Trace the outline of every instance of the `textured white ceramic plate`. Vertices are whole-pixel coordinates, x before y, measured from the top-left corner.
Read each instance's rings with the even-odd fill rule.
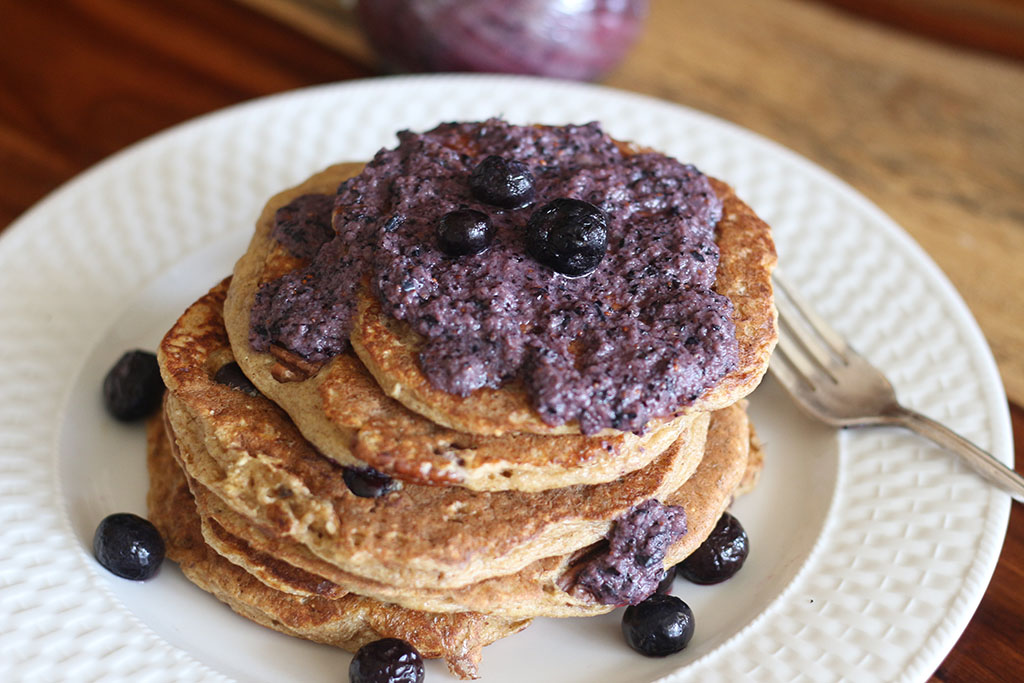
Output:
[[[446,76],[364,81],[303,91],[258,101],[188,123],[131,148],[75,179],[25,215],[0,238],[0,671],[4,680],[261,681],[344,681],[349,655],[256,628],[186,582],[172,564],[146,584],[119,580],[97,566],[89,549],[96,522],[112,511],[144,512],[145,481],[142,428],[117,425],[100,408],[100,378],[125,348],[152,347],[184,307],[229,271],[266,196],[337,160],[367,158],[402,128],[425,129],[441,121],[502,115],[515,122],[566,123],[600,119],[612,134],[664,150],[729,181],[774,227],[783,268],[811,302],[892,378],[902,399],[1011,462],[1011,438],[1005,400],[993,360],[969,312],[940,272],[895,224],[848,187],[796,155],[736,127],[675,105],[591,86],[506,77]],[[801,417],[770,379],[753,397],[752,413],[768,449],[762,485],[733,508],[752,536],[752,556],[739,576],[718,587],[675,586],[696,612],[697,633],[689,648],[675,657],[653,660],[634,655],[620,640],[617,613],[590,620],[540,620],[526,631],[486,649],[482,671],[485,681],[924,680],[952,646],[984,593],[1004,536],[1010,498],[987,487],[948,455],[908,434],[885,429],[837,434]],[[445,680],[444,667],[432,663],[429,679]]]

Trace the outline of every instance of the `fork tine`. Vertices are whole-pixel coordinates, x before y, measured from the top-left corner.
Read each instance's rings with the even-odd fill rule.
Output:
[[[827,362],[822,362],[797,336],[791,335],[785,326],[779,325],[779,341],[775,352],[780,354],[796,373],[802,376],[804,383],[814,390],[817,383],[825,378],[835,384],[837,380],[830,371]]]
[[[801,387],[806,388],[812,388],[812,387],[806,376],[796,369],[792,361],[786,353],[786,346],[780,343],[777,347],[771,359],[770,369],[777,378],[794,397]]]
[[[833,329],[821,318],[787,284],[777,271],[773,276],[776,289],[784,295],[776,298],[776,305],[780,313],[780,317],[791,329],[800,342],[815,358],[824,367],[829,367],[830,362],[838,359],[846,364],[851,349],[843,337]],[[823,349],[821,341],[827,346],[827,350]],[[830,351],[834,358],[825,355]]]
[[[782,304],[782,297],[777,297],[776,302],[780,312],[778,329],[779,339],[779,346],[790,348],[790,355],[801,358],[800,363],[795,363],[803,374],[807,375],[814,370],[809,367],[810,362],[825,372],[836,382],[835,376],[832,370],[837,364],[843,362],[842,358],[836,356],[824,341],[820,340],[809,326],[799,318],[795,311],[791,309],[788,303]]]
[[[1015,499],[1024,501],[1024,478],[983,450],[938,423],[899,404],[891,385],[882,373],[854,351],[807,307],[776,277],[777,302],[780,312],[779,341],[770,364],[771,371],[802,409],[825,423],[840,427],[863,425],[900,425],[911,429],[956,453],[985,478],[1010,492]],[[826,344],[844,360],[842,366],[835,362],[818,364],[814,351],[822,352]],[[819,381],[827,374],[835,383]]]

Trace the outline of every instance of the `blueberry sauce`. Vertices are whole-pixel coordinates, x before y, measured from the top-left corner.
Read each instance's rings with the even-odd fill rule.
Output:
[[[256,351],[275,343],[313,362],[346,352],[358,290],[366,281],[388,315],[407,322],[424,340],[420,364],[433,387],[462,396],[518,378],[525,385],[542,420],[554,426],[577,419],[584,434],[607,427],[640,432],[651,417],[664,416],[689,403],[738,365],[731,302],[713,291],[719,255],[713,233],[722,208],[707,178],[693,167],[656,152],[625,153],[596,123],[555,127],[519,127],[498,119],[477,123],[449,123],[422,134],[402,131],[397,148],[380,150],[360,175],[341,184],[335,204],[332,235],[305,267],[261,287],[254,306],[250,339]],[[567,277],[531,257],[525,228],[534,209],[558,198],[582,199],[607,215],[607,251],[594,271],[581,277]],[[534,203],[518,209],[504,209],[477,199],[469,184],[472,171],[491,154],[526,165],[533,180]],[[446,213],[468,209],[488,214],[495,234],[485,252],[453,258],[438,247],[437,224]]]

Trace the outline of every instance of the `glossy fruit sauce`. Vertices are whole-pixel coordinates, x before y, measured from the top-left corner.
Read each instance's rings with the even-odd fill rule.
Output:
[[[573,589],[587,592],[600,604],[636,605],[654,593],[664,577],[664,558],[669,548],[687,533],[687,521],[684,507],[669,506],[652,499],[636,506],[616,519],[611,531],[607,536],[607,548],[589,560],[575,577]]]
[[[552,127],[517,127],[499,119],[479,123],[445,123],[426,133],[400,132],[398,147],[379,151],[361,174],[340,185],[334,204],[333,237],[322,242],[308,266],[262,286],[256,295],[250,339],[258,351],[276,344],[315,362],[346,351],[357,294],[365,278],[386,313],[408,324],[424,338],[420,366],[434,387],[460,396],[515,380],[522,381],[542,419],[553,426],[577,419],[584,434],[607,427],[640,432],[651,417],[665,416],[692,401],[737,365],[737,348],[730,301],[712,291],[719,255],[713,232],[723,210],[706,177],[695,168],[658,153],[629,151],[606,135],[597,123]],[[531,258],[526,225],[535,209],[563,196],[583,200],[597,206],[607,217],[607,252],[593,273],[572,279]],[[475,167],[491,154],[527,164],[534,180],[533,202],[521,208],[505,209],[476,198],[468,181]],[[493,241],[481,254],[452,257],[438,247],[438,223],[445,214],[465,208],[487,213],[494,228]],[[303,215],[292,208],[283,215]]]

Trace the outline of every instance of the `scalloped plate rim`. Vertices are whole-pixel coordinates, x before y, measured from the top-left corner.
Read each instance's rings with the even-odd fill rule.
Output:
[[[971,347],[972,361],[982,372],[987,416],[991,423],[992,451],[1003,455],[1003,460],[1008,462],[1012,457],[1009,416],[998,371],[980,330],[963,301],[940,269],[906,233],[877,207],[844,182],[786,148],[753,132],[708,114],[643,95],[613,90],[599,86],[565,82],[556,85],[593,93],[605,93],[611,98],[625,98],[654,107],[668,108],[751,142],[797,166],[831,191],[842,195],[872,217],[875,225],[890,233],[929,281],[941,289],[935,294],[955,312],[958,332],[966,334]],[[188,133],[284,101],[313,96],[337,95],[338,91],[380,87],[393,88],[408,84],[438,88],[445,83],[486,82],[526,89],[552,86],[552,81],[528,77],[465,75],[391,77],[323,85],[252,100],[184,122],[136,143],[96,164],[57,188],[16,219],[0,237],[0,258],[16,249],[22,241],[28,239],[31,226],[56,204],[93,183],[99,183],[110,170],[146,153],[169,145]],[[1009,515],[1009,499],[994,494],[989,501],[985,530],[987,534],[1000,540],[986,546],[987,556],[972,566],[972,573],[983,576],[982,589],[964,597],[966,604],[959,609],[944,637],[928,652],[922,652],[913,660],[925,676],[931,672],[959,636],[980,601],[998,558]],[[762,621],[771,618],[772,607],[787,598],[788,588],[760,615],[716,650],[695,661],[688,668],[692,668],[731,648]],[[126,303],[105,317],[114,319],[131,304]],[[70,387],[64,385],[60,404],[63,409]],[[172,263],[147,277],[151,281],[173,265]],[[661,680],[674,680],[685,673],[684,669]],[[799,573],[808,571],[810,557]],[[811,557],[819,550],[820,538]],[[0,445],[0,458],[6,449]],[[845,438],[858,438],[848,433]]]

